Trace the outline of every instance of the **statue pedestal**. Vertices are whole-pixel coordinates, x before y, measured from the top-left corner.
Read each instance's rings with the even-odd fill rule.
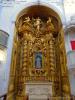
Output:
[[[25,93],[29,95],[29,97],[28,95],[29,100],[48,100],[48,97],[49,99],[51,95],[52,97],[52,83],[46,83],[42,82],[44,83],[26,83],[26,89]]]
[[[48,100],[49,97],[46,95],[30,95],[29,98],[29,100]]]

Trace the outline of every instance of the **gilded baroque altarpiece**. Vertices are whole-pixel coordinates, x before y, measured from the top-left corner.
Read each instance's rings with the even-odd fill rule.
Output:
[[[10,78],[8,91],[8,95],[7,100],[28,100],[26,99],[28,95],[26,94],[25,93],[26,86],[25,83],[28,82],[48,82],[52,82],[52,96],[57,98],[54,100],[58,100],[57,96],[58,97],[68,97],[68,99],[63,99],[66,100],[70,100],[70,88],[69,84],[67,68],[66,63],[66,56],[64,42],[64,36],[62,28],[60,33],[56,32],[55,26],[53,22],[53,20],[50,16],[49,18],[45,20],[39,17],[35,18],[26,17],[22,18],[22,16],[16,24],[16,33],[14,39],[13,49],[12,54],[12,60],[11,65]]]

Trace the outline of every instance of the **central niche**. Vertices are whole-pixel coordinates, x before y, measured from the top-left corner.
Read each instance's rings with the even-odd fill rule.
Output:
[[[35,68],[39,69],[42,68],[42,58],[43,60],[42,56],[42,52],[35,52],[34,60],[34,64]]]

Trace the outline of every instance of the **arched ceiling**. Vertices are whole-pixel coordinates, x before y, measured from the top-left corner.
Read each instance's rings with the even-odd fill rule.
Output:
[[[49,16],[50,17],[52,18],[52,22],[54,25],[57,31],[55,32],[57,32],[61,29],[62,25],[61,20],[58,14],[52,9],[48,7],[41,5],[34,5],[29,7],[28,7],[22,10],[19,14],[17,18],[17,20],[18,22],[20,18],[24,18],[28,16],[31,18],[32,17],[37,18],[35,17],[39,17],[45,20],[47,20]]]

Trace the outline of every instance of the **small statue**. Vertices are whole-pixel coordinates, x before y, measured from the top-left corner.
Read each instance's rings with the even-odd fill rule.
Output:
[[[36,23],[35,21],[34,26],[36,26],[36,27],[39,32],[41,21],[42,20],[38,17],[36,20]]]
[[[49,16],[47,23],[47,30],[50,31],[54,31],[54,26],[52,22],[51,23],[51,18]]]
[[[36,53],[35,58],[35,67],[37,68],[41,68],[42,66],[42,54],[40,53]]]
[[[29,16],[25,18],[24,22],[28,22],[26,23],[30,22],[30,17]]]
[[[47,23],[47,24],[50,23],[51,23],[51,18],[49,16]]]

